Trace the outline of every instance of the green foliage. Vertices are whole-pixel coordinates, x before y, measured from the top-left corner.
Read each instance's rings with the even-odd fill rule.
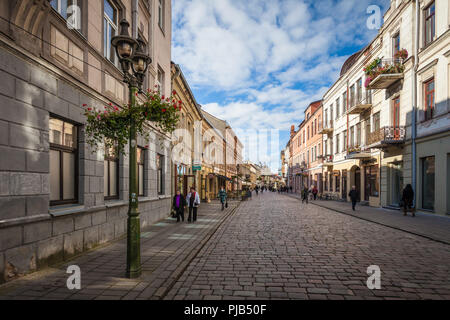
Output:
[[[148,139],[149,135],[149,131],[146,123],[151,122],[164,132],[171,133],[175,130],[180,118],[180,112],[182,108],[182,102],[176,100],[173,96],[169,97],[162,96],[156,91],[149,91],[145,95],[144,103],[135,103],[135,105],[127,105],[120,108],[111,104],[104,107],[104,110],[96,110],[85,105],[86,109],[85,116],[87,117],[86,134],[86,141],[96,151],[99,145],[105,145],[106,150],[113,148],[119,153],[124,153],[124,149],[129,140],[131,128],[133,122],[137,133]]]

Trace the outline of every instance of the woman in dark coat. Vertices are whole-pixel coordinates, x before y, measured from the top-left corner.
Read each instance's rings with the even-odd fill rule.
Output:
[[[412,209],[412,216],[415,217],[415,215],[414,208],[412,208],[414,197],[414,192],[412,188],[411,184],[409,184],[404,188],[402,197],[404,213],[404,216],[407,216],[408,207],[410,209]]]
[[[184,211],[186,204],[186,200],[179,190],[177,193],[174,197],[173,200],[173,210],[176,212],[177,222],[180,222],[180,217],[183,223],[184,221]]]

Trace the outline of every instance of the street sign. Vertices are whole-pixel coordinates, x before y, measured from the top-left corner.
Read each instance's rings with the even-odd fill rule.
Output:
[[[192,170],[195,171],[201,171],[202,170],[202,166],[193,166]]]

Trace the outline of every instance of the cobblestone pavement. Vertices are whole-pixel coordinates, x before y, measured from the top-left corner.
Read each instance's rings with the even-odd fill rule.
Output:
[[[230,202],[229,208],[222,213],[218,202],[209,204],[202,204],[199,210],[198,220],[196,224],[181,223],[177,224],[175,220],[169,218],[141,232],[141,259],[143,267],[143,275],[138,279],[131,280],[124,278],[126,266],[126,240],[122,240],[83,255],[76,259],[62,265],[44,270],[0,286],[0,300],[20,300],[53,299],[60,300],[64,299],[89,300],[117,300],[121,299],[132,300],[159,299],[166,293],[217,228],[222,223],[234,212],[238,202]],[[78,265],[81,270],[81,283],[82,289],[78,291],[72,291],[67,288],[66,282],[69,276],[66,272],[68,265]]]
[[[388,209],[357,205],[354,213],[351,208],[351,203],[347,202],[333,201],[324,201],[318,200],[316,201],[311,201],[312,204],[353,216],[387,226],[402,230],[434,240],[445,243],[450,245],[450,216],[440,216],[430,213],[417,212],[416,217],[412,218],[410,212],[407,217],[403,217],[403,211],[391,210]],[[293,193],[287,194],[300,200],[300,195]]]
[[[450,299],[450,246],[402,231],[397,230],[313,205],[303,205],[296,199],[284,195],[264,193],[247,202],[243,202],[233,217],[221,227],[197,256],[167,295],[165,299],[313,299]],[[381,270],[381,290],[369,290],[365,284],[368,278],[367,267],[377,264]]]

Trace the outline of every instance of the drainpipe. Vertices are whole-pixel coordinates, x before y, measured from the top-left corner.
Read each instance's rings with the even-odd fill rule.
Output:
[[[138,4],[139,0],[133,0],[132,3],[132,37],[135,39],[137,39],[138,35]]]
[[[416,0],[415,3],[416,16],[415,27],[415,37],[414,68],[413,73],[412,94],[413,98],[412,105],[412,121],[411,125],[412,147],[412,187],[414,191],[414,201],[413,203],[416,208],[417,190],[417,166],[416,155],[417,157],[416,148],[416,141],[417,133],[416,129],[417,105],[417,73],[419,60],[418,56],[419,46],[419,34],[420,26],[419,28],[420,20],[420,5],[419,0]]]

